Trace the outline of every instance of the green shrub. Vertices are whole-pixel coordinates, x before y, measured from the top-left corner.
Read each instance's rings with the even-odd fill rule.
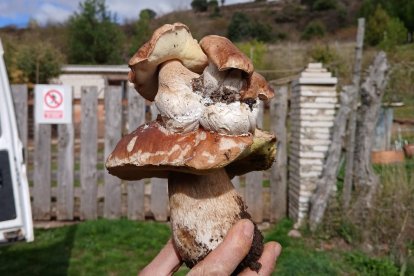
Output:
[[[235,41],[240,41],[244,39],[249,39],[251,34],[251,23],[249,17],[245,14],[241,12],[238,12],[234,13],[231,19],[230,23],[228,27],[228,36],[230,40]]]
[[[267,51],[266,46],[264,43],[257,40],[250,40],[252,41],[241,43],[237,43],[237,47],[245,54],[252,59],[255,68],[263,68],[264,64],[263,59],[266,52]]]
[[[316,11],[323,11],[327,10],[334,9],[337,7],[337,0],[317,0],[313,2],[312,9]]]
[[[396,275],[397,276],[399,275],[399,271],[395,264],[388,259],[371,258],[361,253],[354,252],[356,253],[351,253],[346,257],[346,261],[356,270],[362,275],[390,276]]]
[[[252,24],[251,31],[251,37],[252,37],[258,40],[258,41],[269,42],[273,40],[272,33],[272,29],[270,25],[261,23],[260,22],[256,22]]]
[[[245,13],[237,12],[232,15],[231,21],[228,27],[228,36],[230,40],[236,41],[240,41],[254,39],[259,41],[268,42],[273,40],[272,29],[270,25],[252,21]]]
[[[305,40],[309,40],[317,37],[320,38],[324,36],[326,31],[324,24],[320,21],[311,21],[305,28],[303,32],[302,31],[301,39]]]
[[[207,0],[193,0],[191,3],[191,5],[192,9],[196,12],[203,12],[207,11],[208,7],[208,3]]]
[[[208,3],[208,8],[210,15],[208,15],[212,18],[219,17],[220,15],[220,10],[219,5],[217,0],[210,0]]]
[[[382,49],[387,50],[391,50],[397,45],[403,44],[406,40],[408,31],[401,20],[395,17],[390,17],[384,9],[379,5],[376,8],[374,13],[369,17],[367,25],[366,36],[366,40],[369,45],[374,46],[379,45]]]
[[[383,39],[379,45],[381,49],[387,50],[391,50],[395,48],[395,46],[402,44],[407,41],[406,40],[408,31],[407,30],[402,22],[397,18],[390,18],[390,19],[386,27],[386,28]]]

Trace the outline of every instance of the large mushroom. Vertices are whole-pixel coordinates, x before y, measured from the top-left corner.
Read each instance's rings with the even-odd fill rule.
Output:
[[[270,167],[275,158],[276,140],[275,136],[256,128],[256,99],[270,99],[273,92],[262,77],[253,72],[253,66],[248,58],[243,54],[227,39],[211,35],[201,41],[201,47],[204,53],[197,50],[186,26],[176,23],[156,30],[151,41],[140,48],[132,60],[136,60],[144,52],[148,53],[149,44],[157,54],[157,62],[149,55],[142,65],[130,60],[131,72],[130,77],[138,91],[144,98],[154,101],[161,114],[156,121],[142,125],[138,129],[122,138],[107,160],[106,165],[109,173],[126,180],[135,180],[153,177],[168,178],[168,185],[171,223],[174,243],[183,261],[191,268],[220,244],[231,226],[237,221],[243,218],[252,218],[246,211],[247,207],[235,190],[230,180],[233,176],[243,174],[253,170],[263,170]],[[235,272],[239,272],[248,266],[257,272],[262,266],[257,262],[263,250],[262,235],[255,225],[253,244],[248,254]],[[189,42],[197,62],[186,60],[189,55],[179,51],[176,54],[174,48],[186,48]],[[177,28],[185,30],[184,41],[176,40],[174,33]],[[167,36],[163,37],[162,32],[166,29]],[[144,80],[158,82],[148,84]],[[208,57],[208,66],[203,56]]]

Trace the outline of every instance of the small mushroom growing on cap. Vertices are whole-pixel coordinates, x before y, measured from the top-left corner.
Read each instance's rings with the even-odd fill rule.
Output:
[[[190,71],[201,73],[207,64],[207,58],[196,41],[192,36],[187,26],[180,23],[166,24],[156,30],[149,41],[142,46],[129,61],[129,66],[131,70],[128,77],[131,82],[134,83],[136,90],[146,99],[153,102],[158,89],[158,66],[168,60],[176,59],[181,61]]]
[[[276,140],[275,136],[260,130],[256,129],[257,99],[266,100],[273,96],[273,92],[263,77],[256,73],[250,60],[226,38],[217,36],[208,36],[202,39],[199,46],[191,36],[187,27],[179,23],[163,26],[155,31],[150,41],[140,48],[130,62],[131,71],[129,76],[139,93],[148,100],[154,101],[161,114],[156,121],[143,125],[133,132],[123,137],[108,158],[106,164],[109,173],[126,180],[136,180],[153,177],[168,178],[170,217],[174,243],[183,261],[191,268],[219,245],[232,225],[238,220],[252,217],[246,212],[247,207],[235,190],[230,180],[233,176],[242,174],[255,170],[263,170],[270,167],[275,158]],[[257,272],[261,266],[258,260],[263,250],[262,236],[256,225],[252,245],[248,254],[236,269],[236,273],[248,267]]]

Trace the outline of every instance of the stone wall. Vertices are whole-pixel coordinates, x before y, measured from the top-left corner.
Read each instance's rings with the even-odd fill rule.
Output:
[[[324,163],[331,141],[331,130],[334,124],[335,110],[338,101],[336,89],[337,79],[332,74],[322,67],[322,63],[310,63],[297,80],[293,82],[292,86],[290,116],[291,121],[291,133],[289,155],[289,217],[300,223],[307,215],[309,207],[309,203],[315,189],[316,182],[314,181],[321,175]]]

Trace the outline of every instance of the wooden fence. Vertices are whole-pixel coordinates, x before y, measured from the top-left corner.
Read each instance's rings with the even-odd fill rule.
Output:
[[[73,106],[75,119],[72,124],[50,125],[43,124],[33,125],[33,115],[29,107],[32,101],[28,100],[28,90],[26,85],[13,85],[12,90],[20,134],[25,150],[32,202],[33,216],[35,220],[84,220],[102,217],[111,219],[124,217],[134,220],[153,219],[159,221],[168,221],[168,201],[167,180],[154,178],[137,181],[123,181],[108,174],[104,167],[105,159],[113,149],[122,135],[132,131],[145,122],[155,117],[155,108],[147,108],[144,100],[134,89],[128,88],[127,97],[122,99],[122,86],[110,86],[105,89],[103,101],[98,98],[97,87],[83,87],[80,102],[75,100]],[[264,129],[268,129],[277,134],[279,142],[277,161],[272,168],[264,172],[253,172],[233,179],[234,184],[247,203],[248,210],[256,222],[269,221],[273,222],[285,216],[287,203],[286,186],[286,144],[287,86],[276,89],[276,97],[271,102],[258,123],[264,125]],[[100,129],[104,130],[102,135]]]

